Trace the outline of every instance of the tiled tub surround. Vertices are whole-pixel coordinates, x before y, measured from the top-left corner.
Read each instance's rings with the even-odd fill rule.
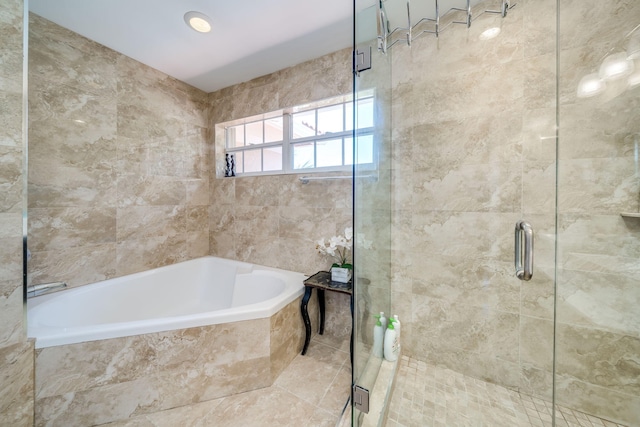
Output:
[[[455,25],[437,40],[428,37],[417,39],[410,48],[395,45],[392,51],[394,184],[392,309],[403,321],[403,352],[411,357],[547,400],[551,398],[553,350],[556,142],[555,0],[523,0],[504,19],[486,15],[478,18],[469,30]],[[625,0],[610,2],[588,1],[560,1],[560,80],[558,184],[557,404],[628,425],[640,425],[640,321],[637,262],[640,246],[639,222],[621,219],[620,211],[638,211],[638,192],[632,135],[638,135],[639,87],[609,98],[576,99],[576,86],[583,75],[596,71],[606,53],[640,22],[640,2]],[[513,277],[513,231],[516,221],[523,218],[533,224],[536,234],[535,273],[532,282],[520,282]],[[480,33],[490,26],[500,26],[501,34],[492,40],[479,40]]]
[[[338,340],[327,335],[317,335],[311,343],[307,356],[297,355],[291,363],[280,375],[272,386],[256,390],[149,414],[142,415],[123,421],[106,424],[110,427],[175,427],[179,425],[198,427],[296,427],[300,426],[319,427],[335,427],[347,400],[351,382],[351,373],[349,355],[349,340]]]
[[[129,418],[270,386],[301,350],[303,341],[303,328],[299,310],[299,301],[295,300],[270,318],[243,321],[128,337],[36,349],[36,426],[97,425]]]
[[[30,33],[30,111],[29,242],[33,257],[28,269],[31,283],[64,280],[74,287],[211,254],[311,274],[327,268],[329,261],[315,253],[315,240],[351,225],[351,183],[347,180],[302,186],[295,175],[224,179],[215,179],[212,124],[351,92],[351,55],[348,49],[208,95],[32,14]],[[166,383],[183,383],[186,390],[197,388],[196,384],[233,368],[233,363],[208,361],[203,375],[193,369],[195,358],[223,357],[213,342],[197,342],[208,347],[189,355],[195,343],[187,334],[175,338],[186,346],[174,348],[175,357],[165,355],[158,337],[154,344],[128,344],[133,338],[116,339],[113,364],[91,346],[111,346],[110,341],[39,350],[36,361],[38,423],[77,417],[109,419],[176,406],[183,390],[178,393],[163,392]],[[325,335],[341,338],[350,336],[349,299],[328,295]],[[296,331],[287,345],[269,347],[272,375],[288,365],[290,353],[299,351],[297,334],[303,331],[298,306],[293,302],[287,327]],[[53,350],[61,352],[59,369],[68,377],[43,395],[44,369],[56,357]],[[77,348],[79,361],[86,349],[89,361],[65,365],[66,353]],[[133,399],[141,404],[113,404],[113,408],[94,407],[99,414],[111,412],[109,416],[91,414],[92,404],[129,401]],[[216,395],[215,381],[211,381],[210,389],[200,395],[207,398]],[[267,368],[263,350],[253,361]],[[171,366],[159,368],[156,362],[166,356]],[[311,300],[312,320],[317,318],[316,299]],[[89,384],[71,385],[87,375]],[[75,372],[73,365],[85,365],[82,375]],[[141,356],[132,349],[137,345],[144,349]],[[211,333],[194,329],[188,333]],[[263,374],[258,382],[266,385]]]
[[[322,270],[327,270],[333,261],[318,254],[315,248],[317,239],[342,233],[346,227],[352,226],[352,193],[351,180],[337,180],[317,181],[302,185],[297,174],[228,178],[216,178],[216,169],[213,165],[210,169],[211,201],[209,211],[210,251],[211,255],[312,274]],[[221,165],[221,149],[224,145],[224,133],[214,125],[327,98],[348,94],[352,92],[351,49],[346,49],[268,75],[209,94],[213,149],[215,153],[214,164]],[[351,336],[349,296],[329,292],[326,296],[326,314],[325,333],[343,338]]]
[[[351,52],[347,49],[209,94],[200,91],[32,14],[30,33],[30,114],[29,243],[33,258],[29,264],[29,280],[33,283],[62,280],[74,287],[203,256],[212,255],[310,274],[329,268],[331,261],[315,253],[315,241],[324,236],[336,234],[351,226],[351,184],[349,180],[302,185],[296,175],[231,178],[215,178],[214,124],[349,93],[352,89]],[[327,296],[327,332],[349,337],[349,300],[340,296]]]
[[[29,281],[35,283],[63,280],[73,287],[179,262],[209,254],[208,211],[209,202],[207,94],[31,13],[30,18],[29,74],[29,246],[33,257],[28,266]]]

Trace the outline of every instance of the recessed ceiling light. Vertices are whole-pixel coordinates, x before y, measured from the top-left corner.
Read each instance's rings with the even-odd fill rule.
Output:
[[[194,30],[202,33],[206,33],[211,31],[212,27],[211,20],[209,17],[202,13],[194,11],[190,11],[184,15],[184,19],[187,25]]]

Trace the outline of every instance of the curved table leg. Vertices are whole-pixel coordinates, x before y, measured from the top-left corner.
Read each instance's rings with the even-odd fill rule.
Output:
[[[311,332],[311,324],[307,308],[309,300],[311,296],[313,288],[307,286],[303,297],[301,301],[301,312],[303,320],[305,327],[305,339],[303,349],[301,354],[304,356],[308,348],[310,342]]]
[[[317,289],[319,308],[320,317],[319,334],[323,335],[324,330],[325,318],[325,294],[324,289]]]

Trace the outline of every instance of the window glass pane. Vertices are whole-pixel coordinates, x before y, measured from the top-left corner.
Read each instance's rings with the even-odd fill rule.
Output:
[[[240,125],[227,128],[227,147],[229,148],[240,147],[244,145],[244,125]]]
[[[373,127],[374,123],[374,109],[373,98],[366,98],[368,99],[359,100],[357,104],[357,128],[361,129],[364,128]]]
[[[238,152],[234,153],[235,157],[235,161],[236,175],[244,172],[243,163],[243,152]]]
[[[352,165],[353,163],[353,138],[349,137],[344,139],[344,164],[347,165]]]
[[[333,132],[341,132],[344,130],[343,117],[343,104],[340,104],[318,109],[318,135],[322,135]]]
[[[340,166],[342,165],[342,138],[339,139],[316,141],[317,159],[317,167]]]
[[[265,120],[264,125],[264,133],[265,131],[264,140],[265,143],[283,141],[283,120],[282,116],[271,119]]]
[[[263,121],[256,122],[245,124],[246,140],[246,145],[262,144],[263,140]]]
[[[312,136],[316,136],[315,119],[315,110],[305,111],[307,112],[296,113],[292,115],[292,138],[295,139]]]
[[[373,135],[362,135],[357,137],[356,142],[356,159],[358,164],[364,164],[373,163]]]
[[[314,142],[309,143],[305,143],[297,144],[293,145],[293,168],[295,169],[314,168]]]
[[[244,172],[248,173],[249,172],[259,172],[262,170],[261,153],[262,149],[253,149],[244,151]]]
[[[282,149],[281,145],[276,147],[271,147],[263,149],[263,171],[271,171],[282,170]]]
[[[350,131],[348,130],[353,130],[353,102],[349,102],[345,104],[345,130]]]

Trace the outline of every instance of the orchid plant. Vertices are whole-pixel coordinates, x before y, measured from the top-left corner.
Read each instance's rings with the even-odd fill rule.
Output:
[[[336,267],[352,269],[353,265],[348,262],[350,253],[352,246],[353,231],[351,227],[346,227],[343,235],[334,236],[328,239],[322,238],[316,242],[316,250],[323,255],[328,255],[337,259],[338,261],[333,264],[332,267]]]

